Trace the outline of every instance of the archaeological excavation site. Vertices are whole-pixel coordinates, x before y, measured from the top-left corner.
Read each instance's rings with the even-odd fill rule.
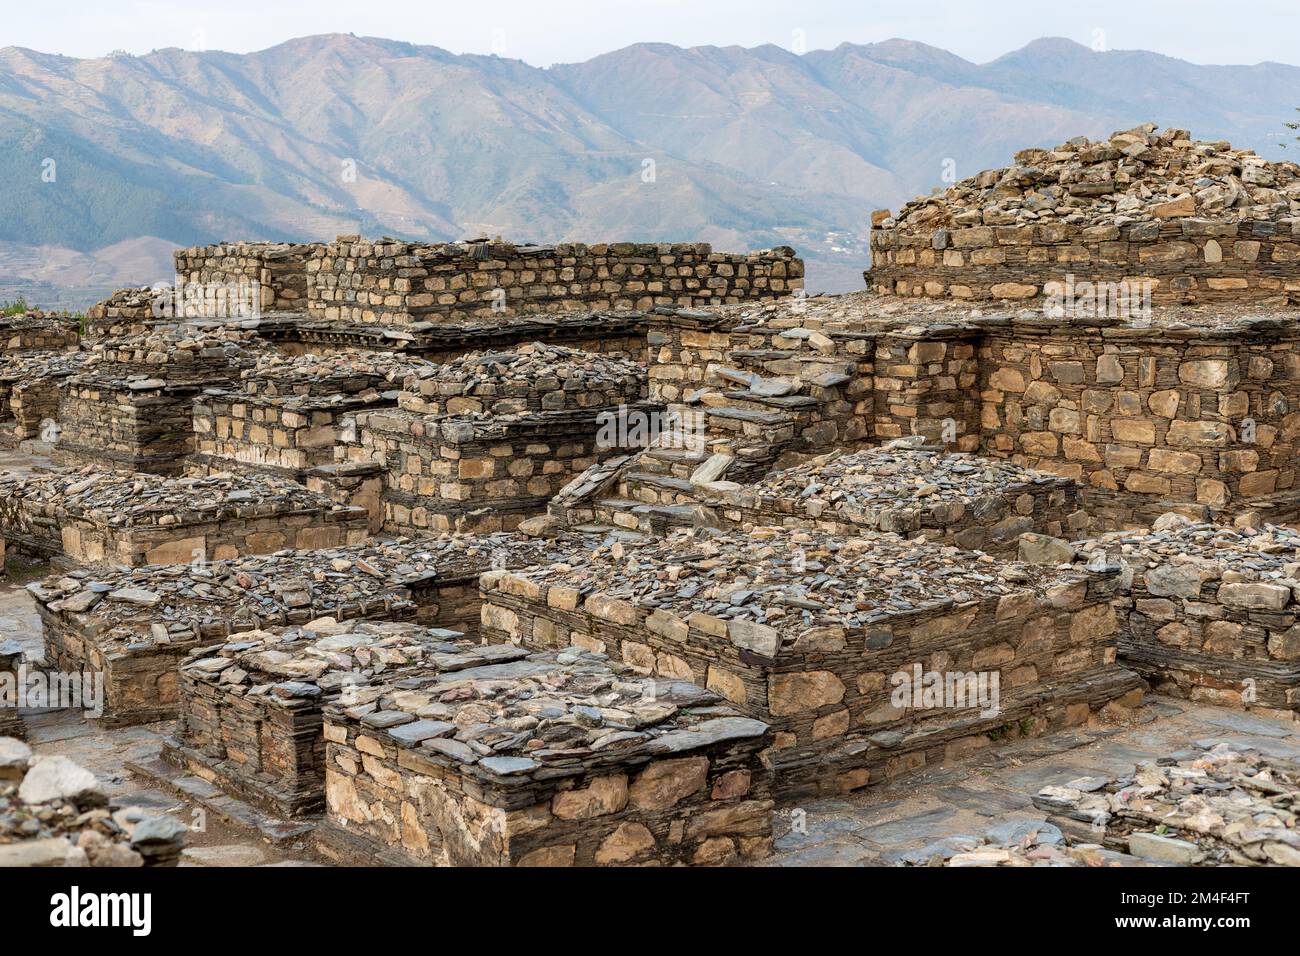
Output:
[[[326,241],[236,241],[176,250],[174,284],[122,290],[77,316],[30,311],[0,319],[0,866],[149,867],[1297,867],[1300,852],[1300,166],[1148,124],[1099,140],[1069,139],[872,217],[860,291],[812,296],[795,248],[723,253],[704,243],[515,244],[490,238],[443,244],[345,235]]]

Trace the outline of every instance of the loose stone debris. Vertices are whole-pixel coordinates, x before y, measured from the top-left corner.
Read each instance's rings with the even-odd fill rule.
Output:
[[[1300,764],[1220,742],[1195,756],[1174,756],[1137,767],[1133,775],[1114,779],[1092,778],[1041,789],[1034,797],[1035,806],[1049,813],[1049,821],[1067,832],[1090,832],[1094,841],[1154,863],[1207,866],[1300,866],[1300,827],[1296,826],[1300,799]]]
[[[14,738],[0,736],[0,867],[114,867],[175,866],[184,848],[188,827],[175,818],[149,815],[139,808],[111,806],[93,774],[63,756],[34,757],[27,745]]]

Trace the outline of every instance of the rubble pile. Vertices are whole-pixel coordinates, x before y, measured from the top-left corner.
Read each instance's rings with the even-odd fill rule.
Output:
[[[415,858],[446,865],[576,866],[655,864],[721,865],[769,856],[772,823],[771,776],[759,753],[773,742],[766,723],[741,716],[714,694],[678,681],[649,680],[578,648],[525,654],[518,659],[478,664],[473,659],[487,647],[433,655],[437,669],[393,683],[377,695],[356,703],[332,702],[325,707],[327,814],[334,824]]]
[[[506,535],[450,535],[244,557],[234,560],[129,569],[76,569],[28,585],[45,628],[47,658],[61,670],[102,672],[105,685],[105,720],[112,723],[134,723],[174,716],[177,703],[176,666],[200,641],[222,640],[237,631],[305,623],[326,615],[337,619],[402,620],[418,618],[426,623],[463,629],[475,625],[480,611],[476,576],[492,567],[524,567],[550,557],[542,545]],[[563,545],[549,546],[558,557]]]
[[[361,509],[342,507],[285,479],[254,475],[168,478],[150,474],[82,468],[58,470],[26,477],[0,471],[0,535],[43,556],[63,555],[80,564],[108,563],[128,566],[228,559],[247,554],[269,553],[290,548],[336,547],[364,542],[369,535],[366,514]]]
[[[1077,485],[1067,478],[1031,471],[1007,461],[912,447],[898,441],[883,448],[856,452],[832,452],[790,469],[774,472],[753,485],[717,491],[710,498],[720,499],[719,514],[743,528],[757,526],[810,527],[840,533],[885,531],[992,553],[1014,552],[1020,535],[1027,532],[1058,536],[1084,530],[1088,517],[1078,509]]]
[[[1291,162],[1272,163],[1248,149],[1235,149],[1225,141],[1193,141],[1188,130],[1168,129],[1158,133],[1153,125],[1143,125],[1096,142],[1080,136],[1052,149],[1028,149],[1017,152],[1013,166],[984,171],[935,196],[921,197],[906,204],[894,220],[901,227],[1003,225],[1051,221],[1118,226],[1179,215],[1238,221],[1276,220],[1300,217],[1300,166]]]
[[[1203,741],[1204,752],[1194,756],[1173,756],[1137,766],[1133,775],[1111,779],[1091,777],[1041,789],[1033,798],[1035,806],[1049,814],[1049,820],[1066,833],[1087,833],[1090,840],[1153,862],[1181,865],[1230,866],[1300,866],[1300,764],[1224,742]]]
[[[1153,530],[1144,533],[1118,532],[1077,543],[1077,561],[1094,566],[1122,565],[1126,587],[1116,606],[1122,622],[1120,654],[1161,692],[1229,706],[1245,706],[1291,720],[1300,710],[1300,551],[1300,534],[1288,528],[1236,529],[1191,521],[1172,513],[1158,520]]]
[[[323,705],[340,699],[354,706],[379,698],[383,685],[407,676],[479,666],[526,656],[526,652],[504,645],[486,646],[467,640],[461,632],[401,623],[343,621],[325,617],[304,625],[270,631],[256,630],[233,635],[225,644],[194,649],[180,665],[180,717],[175,739],[165,741],[163,757],[208,779],[219,779],[224,789],[288,817],[319,811],[324,803],[324,743],[321,712]]]
[[[1062,290],[1069,275],[1090,282],[1152,282],[1151,298],[1157,301],[1297,301],[1296,238],[1300,236],[1300,166],[1290,162],[1275,163],[1224,142],[1193,141],[1188,131],[1145,124],[1096,142],[1080,137],[1051,149],[1023,149],[1010,167],[986,170],[939,193],[911,201],[894,217],[886,210],[873,214],[872,267],[866,274],[869,286],[878,292],[960,298],[1025,299]]]
[[[988,555],[911,542],[886,533],[850,538],[797,529],[755,528],[746,533],[696,529],[637,544],[614,541],[543,568],[483,574],[482,633],[490,640],[541,648],[577,648],[610,655],[639,671],[704,685],[776,729],[777,787],[787,793],[852,789],[988,745],[1010,721],[1041,727],[1082,722],[1114,700],[1117,716],[1140,701],[1140,681],[1134,673],[1115,666],[1117,625],[1111,601],[1118,581],[1116,572],[1077,572],[998,560]],[[973,684],[945,703],[923,702],[924,671],[937,673],[940,685],[984,673],[987,686],[998,683],[999,704],[979,706]],[[915,681],[918,695],[897,696],[902,681]]]
[[[0,867],[114,867],[175,866],[184,848],[188,827],[173,817],[149,815],[137,807],[112,808],[94,775],[64,756],[35,757],[27,746],[14,738],[0,737]]]
[[[161,321],[165,321],[160,304],[160,291],[147,286],[117,290],[106,299],[88,308],[86,324],[88,336],[94,338],[110,338],[146,334]]]

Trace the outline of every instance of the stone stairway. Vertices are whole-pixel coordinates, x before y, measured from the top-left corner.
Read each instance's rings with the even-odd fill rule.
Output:
[[[831,436],[823,424],[832,408],[842,411],[848,407],[839,387],[853,380],[854,362],[800,350],[756,349],[729,352],[734,365],[710,365],[709,383],[688,393],[683,404],[675,407],[676,427],[660,434],[654,444],[625,458],[603,462],[575,480],[551,505],[551,514],[569,526],[612,527],[655,536],[675,527],[715,524],[718,520],[709,507],[710,491],[756,481],[774,468],[785,453],[815,450]]]

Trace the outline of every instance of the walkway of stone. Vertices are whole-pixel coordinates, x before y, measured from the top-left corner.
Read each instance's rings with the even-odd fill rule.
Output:
[[[1045,785],[1060,785],[1080,777],[1128,774],[1137,763],[1163,757],[1189,755],[1223,741],[1300,761],[1300,723],[1276,721],[1233,710],[1165,698],[1151,698],[1136,726],[1067,732],[1017,741],[983,752],[956,765],[923,772],[878,789],[840,799],[820,799],[783,809],[778,816],[777,853],[766,865],[787,866],[822,865],[889,865],[904,859],[924,862],[939,853],[949,856],[960,851],[963,838],[978,838],[996,830],[999,843],[1021,828],[1046,819],[1029,798]]]

